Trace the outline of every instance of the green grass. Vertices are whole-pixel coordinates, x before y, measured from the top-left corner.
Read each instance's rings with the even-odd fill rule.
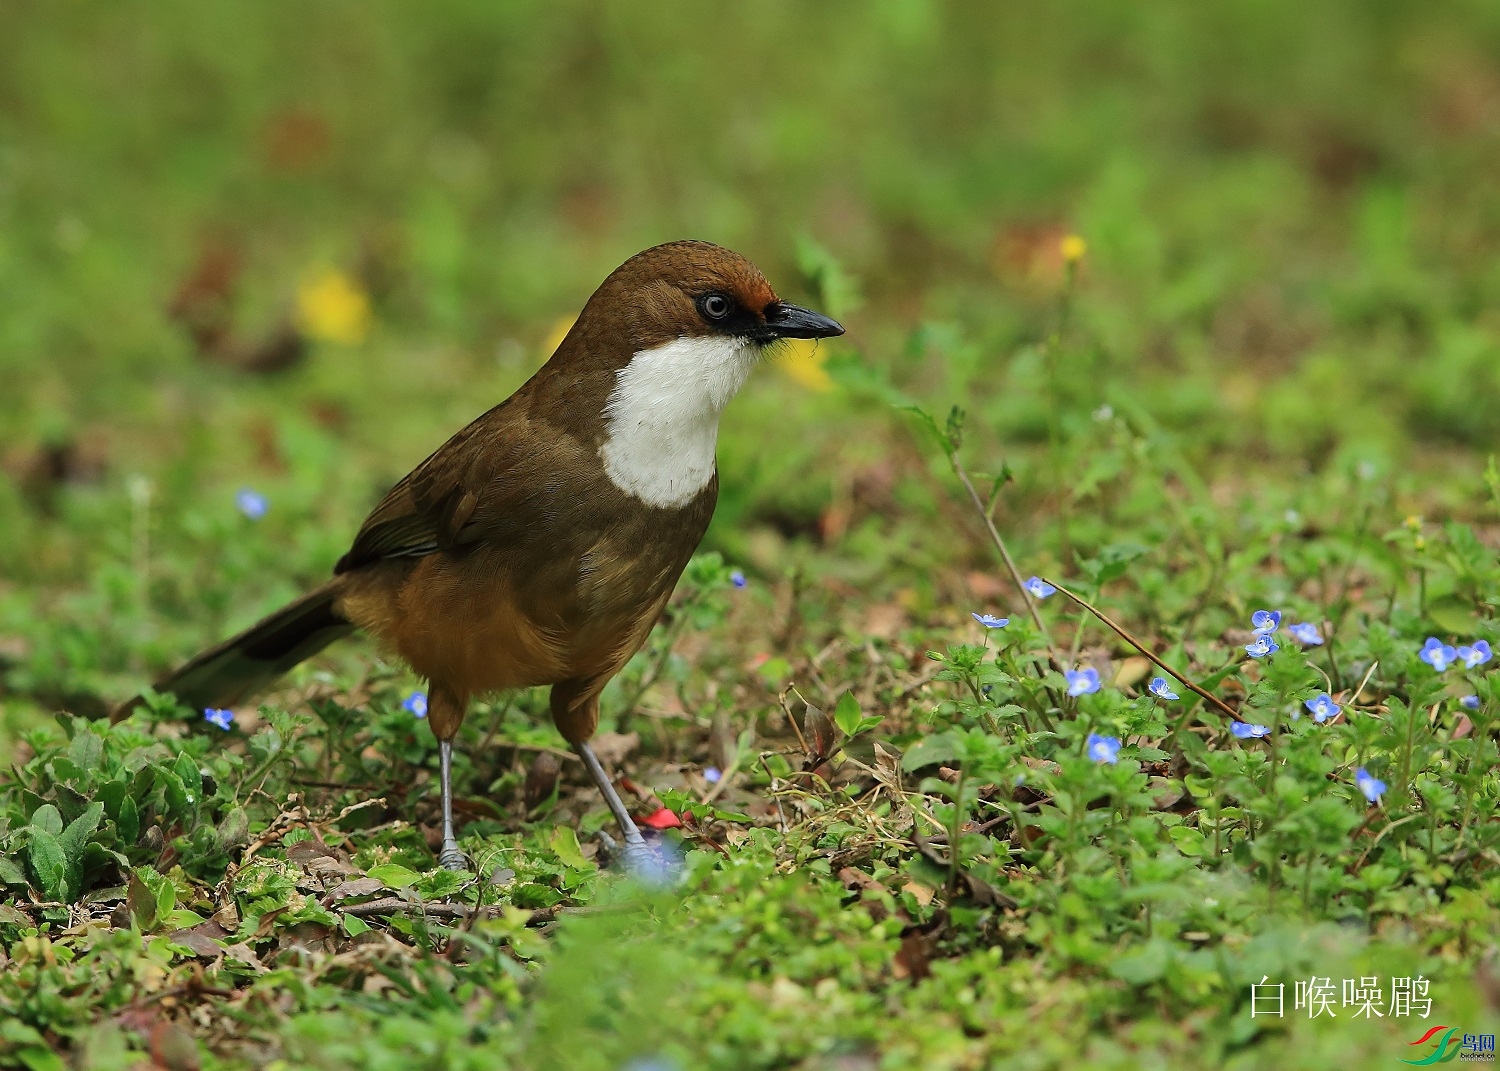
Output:
[[[1330,1061],[1394,1064],[1431,1024],[1496,1032],[1498,663],[1436,672],[1416,656],[1426,638],[1499,644],[1500,226],[1500,18],[1488,4],[1077,4],[1033,11],[976,4],[498,5],[16,6],[0,39],[0,822],[0,1066],[71,1066],[262,1067],[772,1068],[1325,1067]],[[604,699],[605,725],[646,814],[660,802],[686,815],[682,885],[643,891],[598,868],[594,838],[608,814],[570,759],[552,786],[542,758],[562,749],[540,693],[496,699],[468,719],[456,772],[468,879],[434,869],[436,745],[401,703],[420,684],[362,640],[336,647],[222,732],[162,702],[113,727],[96,716],[178,661],[322,579],[382,491],[451,432],[519,386],[545,356],[545,342],[612,266],[647,244],[687,235],[717,240],[753,256],[783,294],[840,316],[850,333],[800,364],[761,371],[725,417],[719,515],[664,624]],[[1039,604],[1055,662],[958,479],[968,472],[1021,570],[1062,582],[1271,736],[1243,741],[1201,700],[1153,701],[1141,653],[1058,593]],[[1354,1017],[1340,982],[1424,979],[1431,1016]],[[309,320],[296,310],[333,271],[369,300],[369,330]],[[1251,612],[1284,610],[1278,653],[1249,658]],[[1337,1018],[1292,1009],[1294,983],[1328,978]],[[1250,1017],[1251,984],[1285,984],[1287,1015]],[[1069,698],[1059,668],[1098,669],[1099,692]],[[1336,723],[1314,723],[1304,701],[1327,691],[1345,708]],[[1088,757],[1090,732],[1123,741],[1117,764]],[[239,487],[268,496],[262,520],[236,512]],[[1372,806],[1354,783],[1360,766],[1388,786]],[[1286,632],[1314,622],[1328,642],[1303,650]],[[1059,252],[1069,232],[1088,242],[1075,273]],[[1011,618],[986,632],[971,611]]]

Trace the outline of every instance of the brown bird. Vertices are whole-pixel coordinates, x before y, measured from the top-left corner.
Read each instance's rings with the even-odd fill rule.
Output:
[[[466,863],[454,837],[450,771],[452,745],[472,697],[512,689],[551,684],[550,706],[556,726],[580,757],[623,831],[627,866],[648,865],[650,851],[588,743],[597,728],[601,690],[645,641],[708,525],[718,496],[715,451],[719,417],[768,347],[780,339],[839,336],[844,328],[827,316],[781,301],[752,263],[732,251],[697,240],[655,246],[627,260],[599,286],[550,360],[512,396],[457,433],[394,487],[366,520],[329,582],[190,662],[155,685],[192,708],[225,707],[240,702],[338,638],[363,628],[430,682],[428,722],[439,741],[443,827],[442,866],[461,870]]]

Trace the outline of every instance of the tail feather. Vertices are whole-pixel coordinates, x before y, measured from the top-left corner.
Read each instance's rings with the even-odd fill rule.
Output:
[[[156,691],[174,693],[180,702],[195,709],[232,706],[266,687],[301,662],[354,630],[354,626],[335,608],[341,582],[337,579],[278,610],[245,631],[200,654],[155,684]],[[142,702],[139,695],[115,710],[114,720],[119,720]]]

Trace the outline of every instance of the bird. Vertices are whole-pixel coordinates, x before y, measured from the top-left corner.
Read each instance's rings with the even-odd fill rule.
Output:
[[[439,865],[455,871],[468,867],[454,832],[451,773],[453,743],[472,699],[518,689],[550,685],[550,716],[599,790],[623,835],[625,867],[648,870],[654,857],[589,743],[598,727],[600,692],[645,642],[709,524],[718,495],[716,448],[720,416],[758,363],[782,340],[831,338],[845,331],[835,319],[782,300],[748,258],[712,243],[686,239],[658,245],[630,257],[599,285],[549,360],[512,395],[456,433],[392,487],[367,518],[325,583],[159,679],[153,687],[192,709],[226,708],[242,702],[339,638],[361,629],[428,682],[428,723],[438,742],[442,825]],[[114,712],[120,718],[144,699],[138,695]]]

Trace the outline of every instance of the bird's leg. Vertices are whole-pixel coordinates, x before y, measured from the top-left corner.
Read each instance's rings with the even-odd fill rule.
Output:
[[[452,764],[452,742],[458,731],[467,708],[467,701],[434,685],[428,712],[429,723],[439,741],[442,824],[442,844],[439,855],[439,863],[445,869],[458,871],[467,870],[467,861],[456,840],[453,821],[451,768]]]
[[[439,863],[445,869],[459,871],[467,869],[467,860],[457,843],[453,826],[451,768],[452,740],[441,740],[439,744],[442,818],[442,845],[439,856]]]
[[[621,829],[624,839],[623,857],[628,870],[637,875],[655,873],[661,869],[661,862],[646,843],[615,788],[590,746],[585,742],[575,742],[573,746],[602,795]]]
[[[553,686],[550,699],[554,721],[562,735],[580,757],[591,778],[603,796],[624,837],[622,856],[625,868],[636,877],[655,884],[668,877],[671,868],[666,858],[646,842],[594,752],[587,742],[598,726],[598,697],[608,678],[566,680]],[[613,852],[612,843],[606,840],[606,846]]]

